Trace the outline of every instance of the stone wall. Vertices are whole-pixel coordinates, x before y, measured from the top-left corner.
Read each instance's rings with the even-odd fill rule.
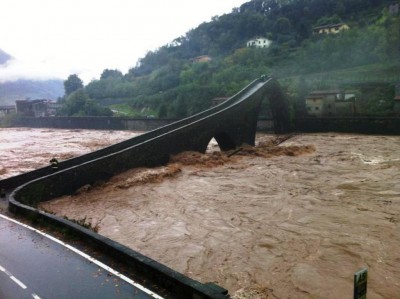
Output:
[[[331,132],[354,133],[370,134],[393,135],[400,135],[400,117],[347,117],[336,118],[332,117],[322,118],[308,118],[296,119],[294,125],[296,132]]]
[[[77,129],[87,129],[110,130],[122,130],[145,131],[150,131],[177,121],[176,119],[135,119],[111,117],[20,117],[15,120],[14,125],[16,127],[48,128]]]
[[[121,130],[144,131],[150,131],[170,124],[177,121],[177,119],[156,119],[158,118],[146,119],[118,118],[114,117],[37,117],[18,117],[12,126],[19,127],[44,128],[77,129],[86,129],[109,130]],[[264,132],[274,132],[274,124],[272,119],[259,119],[258,121],[257,130]]]

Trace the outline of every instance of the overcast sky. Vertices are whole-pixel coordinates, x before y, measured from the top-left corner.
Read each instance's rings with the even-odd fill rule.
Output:
[[[87,83],[94,78],[98,79],[105,68],[118,69],[125,73],[142,57],[149,51],[153,51],[179,37],[203,22],[211,21],[211,17],[231,12],[234,7],[238,7],[249,0],[75,0],[0,0],[0,48],[14,57],[14,61],[5,67],[0,67],[0,81],[21,78],[59,78],[64,80],[71,74],[76,73]]]

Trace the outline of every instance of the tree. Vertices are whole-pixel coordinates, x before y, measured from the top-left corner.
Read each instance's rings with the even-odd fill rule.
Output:
[[[281,34],[288,34],[291,29],[291,23],[289,19],[284,17],[279,17],[275,24],[275,28],[276,32],[280,33]]]
[[[164,118],[167,117],[167,106],[164,104],[162,104],[159,109],[158,113],[158,117],[160,118]]]
[[[100,78],[101,80],[106,79],[112,78],[116,79],[120,79],[123,78],[123,75],[121,71],[117,70],[105,69],[102,73]]]
[[[82,88],[75,91],[68,96],[63,104],[63,106],[59,113],[60,115],[67,116],[112,116],[112,112],[109,108],[103,107],[93,100],[89,98],[84,89]]]
[[[87,99],[80,114],[82,115],[89,116],[111,116],[113,115],[112,111],[108,108],[107,107],[103,107],[93,100],[91,99]]]
[[[115,69],[104,69],[99,80],[95,80],[87,84],[84,89],[87,96],[84,107],[76,111],[77,115],[99,113],[93,106],[95,103],[110,104],[128,103],[136,113],[144,115],[149,111],[162,117],[184,117],[210,107],[213,97],[230,96],[236,93],[253,79],[263,74],[271,74],[282,81],[289,77],[308,74],[316,79],[308,80],[310,90],[324,86],[329,89],[332,81],[343,80],[364,73],[363,69],[339,72],[345,69],[395,61],[399,54],[399,16],[382,15],[383,8],[392,0],[252,0],[244,4],[232,14],[213,17],[212,22],[205,22],[173,42],[148,53],[125,75]],[[312,28],[319,25],[337,23],[342,20],[349,24],[351,30],[343,31],[339,34],[313,35]],[[293,84],[291,99],[296,112],[304,110],[303,102],[306,92],[305,84]],[[264,36],[273,42],[268,49],[246,48],[246,41],[257,36]],[[192,58],[200,55],[208,55],[213,59],[206,63],[193,63]],[[83,85],[79,84],[67,92],[69,93]],[[327,74],[311,75],[315,72]],[[87,99],[100,100],[94,102]],[[398,70],[397,64],[394,70]]]
[[[180,96],[174,104],[174,107],[173,107],[175,111],[174,110],[175,117],[179,118],[183,118],[187,116],[188,112],[187,110],[187,106],[185,100],[181,97]]]
[[[83,81],[75,74],[73,74],[69,76],[67,80],[64,81],[65,96],[69,96],[72,93],[83,87]]]
[[[81,88],[71,93],[66,99],[60,112],[61,115],[69,116],[78,115],[79,113],[82,109],[88,99],[88,97],[84,90]]]
[[[400,17],[391,17],[388,22],[389,24],[386,33],[386,52],[389,58],[392,58],[399,57],[400,53]]]

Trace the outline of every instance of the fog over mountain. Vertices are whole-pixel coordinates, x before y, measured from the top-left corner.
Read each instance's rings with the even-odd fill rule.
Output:
[[[12,59],[12,56],[5,52],[1,49],[0,50],[0,65],[3,65],[4,64],[11,59]]]
[[[63,96],[64,92],[63,83],[61,80],[53,80],[45,79],[41,80],[40,78],[34,80],[29,78],[25,79],[17,79],[12,76],[13,71],[18,64],[18,61],[11,55],[0,49],[0,73],[6,76],[0,76],[0,105],[9,105],[14,104],[16,100],[33,99],[46,99],[55,100],[59,97]]]
[[[0,83],[0,105],[9,105],[14,104],[16,100],[35,99],[44,99],[55,100],[59,97],[63,96],[64,92],[63,83],[61,80],[46,80],[42,81],[26,80],[19,80],[15,81],[12,81]]]
[[[210,20],[215,16],[231,12],[235,8],[247,0],[226,0],[222,1],[208,0],[199,1],[191,0],[184,1],[180,0],[155,0],[151,1],[141,0],[120,0],[116,1],[108,0],[91,1],[71,0],[50,1],[36,0],[1,0],[1,7],[7,9],[0,19],[0,28],[9,28],[13,30],[0,30],[0,47],[15,57],[6,72],[0,71],[0,81],[23,79],[67,79],[70,74],[76,74],[87,84],[93,79],[99,78],[104,69],[117,69],[125,73],[136,64],[141,57],[163,45],[171,42],[199,24]]]

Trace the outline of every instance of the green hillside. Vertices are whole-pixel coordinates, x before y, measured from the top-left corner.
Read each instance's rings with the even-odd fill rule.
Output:
[[[204,23],[168,44],[146,54],[126,75],[116,70],[104,70],[100,80],[95,80],[84,87],[87,98],[123,107],[123,113],[146,116],[155,112],[161,117],[182,117],[193,114],[210,107],[213,98],[231,96],[253,79],[263,74],[270,74],[279,79],[287,92],[294,112],[301,113],[300,107],[305,95],[311,90],[323,88],[353,88],[350,84],[364,82],[381,82],[388,85],[380,85],[378,94],[391,100],[394,83],[400,81],[400,16],[392,0],[253,0],[233,9],[232,13],[214,17],[212,21]],[[313,34],[314,27],[344,23],[350,28],[335,34]],[[247,41],[256,37],[264,37],[272,43],[266,48],[246,48]],[[206,56],[206,61],[202,63],[198,56]],[[366,113],[377,111],[375,106],[371,110]]]

